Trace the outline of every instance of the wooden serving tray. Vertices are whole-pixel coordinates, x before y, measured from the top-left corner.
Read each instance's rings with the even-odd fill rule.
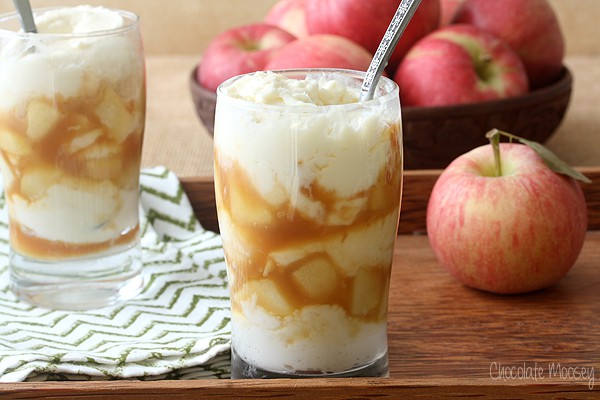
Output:
[[[504,296],[489,294],[461,286],[439,266],[425,236],[425,214],[429,193],[440,171],[407,171],[405,175],[400,234],[395,249],[389,309],[389,340],[390,378],[315,379],[307,380],[261,380],[129,381],[10,383],[0,384],[0,399],[55,399],[76,397],[80,399],[198,399],[245,398],[328,399],[477,397],[487,399],[514,398],[585,398],[600,397],[600,240],[600,168],[579,169],[594,182],[583,186],[589,209],[589,232],[581,254],[574,268],[555,287],[526,295]],[[217,229],[212,178],[191,178],[181,181],[204,227]]]

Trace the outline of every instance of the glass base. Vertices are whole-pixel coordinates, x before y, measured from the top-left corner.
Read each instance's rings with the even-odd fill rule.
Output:
[[[140,292],[143,286],[141,252],[139,244],[119,252],[100,257],[63,261],[43,261],[33,260],[12,251],[10,255],[10,268],[11,288],[17,297],[31,304],[47,308],[65,310],[86,310],[99,308],[132,298]]]
[[[231,365],[232,363],[231,376],[232,379],[263,379],[286,378],[337,378],[360,377],[389,377],[389,370],[388,357],[387,353],[371,364],[348,371],[336,373],[314,373],[308,372],[286,373],[280,373],[261,369],[246,362],[236,353],[234,347],[231,350]]]

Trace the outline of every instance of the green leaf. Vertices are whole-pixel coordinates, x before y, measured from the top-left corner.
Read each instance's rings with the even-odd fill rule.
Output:
[[[532,148],[542,159],[547,166],[556,173],[566,175],[574,179],[587,183],[591,183],[590,179],[580,172],[574,169],[562,160],[546,147],[537,142],[518,137],[514,137],[520,142]]]
[[[513,134],[503,131],[494,128],[487,132],[486,135],[493,147],[498,145],[501,136],[505,136],[511,140],[516,140],[523,144],[528,146],[534,150],[542,159],[545,164],[554,172],[565,175],[585,183],[591,183],[592,181],[580,172],[574,169],[562,160],[546,147],[539,143],[531,140],[525,139]]]

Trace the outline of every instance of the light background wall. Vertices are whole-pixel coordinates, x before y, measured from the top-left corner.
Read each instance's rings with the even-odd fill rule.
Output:
[[[142,30],[147,54],[201,54],[209,41],[217,34],[231,27],[261,21],[268,9],[278,0],[30,0],[33,7],[37,8],[63,5],[90,4],[130,10],[140,15],[142,22]],[[600,30],[597,25],[600,20],[600,0],[550,0],[558,16],[567,40],[567,55],[600,55]],[[0,0],[0,13],[13,11],[13,0]]]

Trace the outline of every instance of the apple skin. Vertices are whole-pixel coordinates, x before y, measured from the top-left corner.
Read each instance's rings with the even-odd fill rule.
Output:
[[[440,0],[440,27],[446,26],[450,24],[453,19],[454,15],[458,9],[465,0]]]
[[[374,54],[401,1],[397,0],[306,0],[306,23],[310,34],[333,34],[342,36],[356,42]],[[422,37],[439,27],[440,7],[439,0],[422,0],[418,8],[402,36],[390,60],[386,69],[391,76],[401,60],[415,42]]]
[[[359,45],[343,37],[332,35],[320,34],[322,35],[312,35],[298,39],[282,47],[271,59],[266,65],[265,69],[272,70],[299,68],[337,68],[364,71],[368,69],[372,56],[368,51]]]
[[[264,19],[265,23],[277,26],[291,33],[297,37],[303,37],[308,36],[308,29],[306,23],[306,17],[305,6],[306,0],[280,0],[268,11]]]
[[[278,49],[297,39],[294,35],[278,27],[268,24],[260,23],[232,28],[216,36],[207,47],[201,59],[201,66],[198,70],[197,79],[200,84],[210,90],[216,90],[219,84],[231,77],[246,73],[262,70]]]
[[[564,39],[557,17],[547,0],[504,0],[500,1],[480,0],[465,0],[454,16],[453,23],[466,23],[478,26],[501,38],[511,46],[522,59],[528,72],[531,88],[534,89],[548,85],[557,79],[562,69],[565,48]]]
[[[455,159],[442,173],[433,188],[427,208],[427,228],[430,244],[442,266],[461,283],[469,287],[500,294],[513,294],[531,292],[554,285],[572,268],[580,252],[585,238],[587,226],[587,209],[582,189],[575,180],[551,171],[530,147],[520,144],[502,143],[500,149],[504,174],[499,177],[493,177],[494,159],[491,145],[481,146]]]
[[[510,47],[500,39],[483,30],[471,25],[459,24],[441,28],[421,39],[413,46],[400,65],[394,77],[400,88],[401,103],[405,106],[438,106],[479,102],[522,95],[528,92],[528,78],[522,62]]]

